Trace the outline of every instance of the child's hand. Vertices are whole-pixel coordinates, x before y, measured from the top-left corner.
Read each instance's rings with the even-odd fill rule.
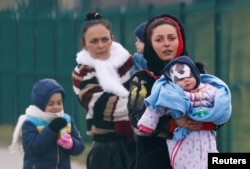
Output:
[[[62,118],[63,117],[59,117],[57,118],[56,118],[53,120],[51,122],[48,126],[53,132],[58,133],[62,128],[66,127],[67,123],[66,119]]]
[[[64,134],[61,138],[57,140],[57,144],[64,148],[65,149],[71,149],[73,146],[73,141],[70,134]]]

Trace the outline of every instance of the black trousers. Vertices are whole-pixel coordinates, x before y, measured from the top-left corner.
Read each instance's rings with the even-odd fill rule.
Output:
[[[133,152],[130,148],[128,144],[126,138],[123,139],[117,140],[109,142],[105,142],[95,141],[94,140],[92,148],[87,157],[87,169],[134,169],[135,165],[135,149]]]
[[[135,136],[136,144],[136,169],[172,169],[171,165],[170,164],[170,160],[167,146],[165,138],[155,137],[139,136]]]

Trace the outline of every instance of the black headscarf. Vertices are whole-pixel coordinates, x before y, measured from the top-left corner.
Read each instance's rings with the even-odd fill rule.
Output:
[[[157,20],[159,20],[159,25],[161,24],[160,21],[167,20],[174,23],[174,24],[177,28],[178,36],[179,39],[182,39],[182,47],[177,57],[181,56],[182,55],[187,55],[186,49],[185,46],[185,37],[184,30],[182,25],[178,20],[178,19],[168,14],[164,14],[164,15],[157,16],[150,19],[147,24],[144,33],[144,37],[145,41],[144,52],[143,51],[144,56],[147,61],[147,65],[149,70],[151,71],[156,75],[161,75],[164,67],[167,63],[162,61],[155,52],[152,46],[149,35],[151,30],[151,23],[155,22],[154,25],[156,24],[157,26]]]

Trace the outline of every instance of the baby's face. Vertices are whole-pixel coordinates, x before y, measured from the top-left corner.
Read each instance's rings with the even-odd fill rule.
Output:
[[[45,112],[57,113],[62,111],[63,109],[63,101],[62,94],[60,93],[54,93],[50,98],[45,108]]]
[[[182,90],[189,91],[193,90],[196,84],[196,80],[192,75],[191,77],[187,77],[183,78],[177,80],[176,83],[177,84],[182,88],[184,89]]]

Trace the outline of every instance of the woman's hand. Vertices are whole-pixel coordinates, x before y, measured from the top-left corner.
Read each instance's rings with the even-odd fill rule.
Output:
[[[202,129],[203,123],[201,122],[195,121],[186,116],[182,117],[181,117],[177,119],[175,119],[175,125],[179,127],[184,127],[190,130],[191,130],[195,131],[200,130]]]

